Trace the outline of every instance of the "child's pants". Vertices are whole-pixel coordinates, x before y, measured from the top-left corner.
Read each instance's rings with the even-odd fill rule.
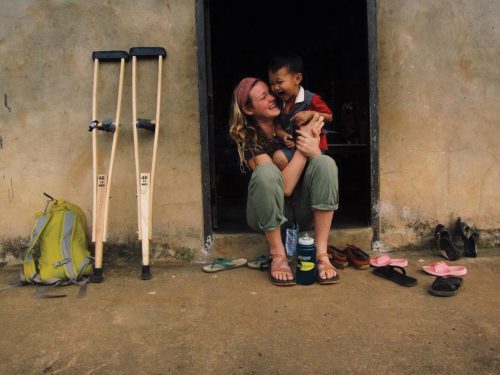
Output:
[[[248,224],[253,230],[266,232],[273,230],[287,222],[289,227],[294,223],[299,225],[300,230],[311,229],[314,223],[313,210],[332,211],[338,209],[338,174],[337,167],[333,159],[325,155],[320,155],[309,161],[306,165],[305,170],[297,184],[291,197],[284,199],[284,180],[280,171],[272,162],[258,165],[253,172],[249,184],[246,216]]]

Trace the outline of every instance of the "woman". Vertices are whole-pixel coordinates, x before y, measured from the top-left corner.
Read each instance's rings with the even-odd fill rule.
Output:
[[[230,124],[230,135],[236,143],[242,168],[248,167],[253,170],[248,189],[247,214],[247,222],[252,229],[264,232],[269,245],[271,264],[271,281],[277,285],[295,285],[295,280],[288,263],[281,237],[281,225],[297,223],[301,230],[308,229],[314,225],[315,231],[316,258],[318,270],[318,282],[322,284],[330,284],[338,282],[337,270],[331,265],[327,251],[327,243],[334,212],[338,207],[338,191],[337,168],[332,158],[321,154],[319,144],[323,118],[315,116],[311,122],[297,131],[296,150],[294,156],[281,172],[271,159],[278,146],[273,140],[274,132],[274,122],[280,112],[275,99],[266,83],[256,78],[247,77],[243,79],[234,90]]]

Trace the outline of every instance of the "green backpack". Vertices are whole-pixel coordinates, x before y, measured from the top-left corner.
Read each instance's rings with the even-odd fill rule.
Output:
[[[62,200],[54,200],[49,210],[36,214],[37,220],[33,229],[29,246],[25,255],[21,272],[21,281],[25,283],[52,285],[77,284],[93,273],[93,259],[87,246],[86,229],[86,221],[84,213],[78,206]]]

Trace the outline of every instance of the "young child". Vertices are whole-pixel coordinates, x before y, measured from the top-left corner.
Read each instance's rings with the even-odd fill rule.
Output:
[[[313,117],[316,113],[324,117],[325,123],[331,123],[333,119],[332,112],[320,96],[304,89],[300,84],[302,80],[303,63],[299,55],[284,55],[273,57],[268,66],[269,79],[272,91],[278,97],[281,111],[279,118],[279,123],[275,124],[275,133],[284,146],[273,154],[273,161],[282,171],[291,159],[295,151],[295,129],[307,124]],[[326,135],[322,132],[320,140],[320,148],[323,152],[328,149]]]

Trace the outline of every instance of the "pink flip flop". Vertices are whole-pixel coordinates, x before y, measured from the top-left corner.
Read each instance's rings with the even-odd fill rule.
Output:
[[[374,267],[379,267],[391,265],[392,266],[407,267],[408,263],[407,259],[393,259],[388,255],[384,254],[379,256],[375,258],[371,258],[370,260],[370,264]]]
[[[449,266],[443,261],[435,263],[428,266],[423,266],[423,270],[428,273],[432,275],[439,276],[463,276],[467,274],[467,270],[465,266]]]

